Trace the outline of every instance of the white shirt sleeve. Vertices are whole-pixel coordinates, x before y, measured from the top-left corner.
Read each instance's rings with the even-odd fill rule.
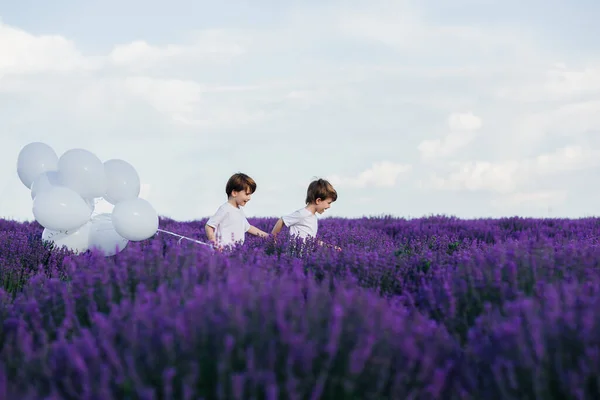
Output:
[[[288,215],[282,217],[283,223],[288,227],[292,226],[296,224],[301,221],[302,217],[298,211],[296,211]]]
[[[214,215],[210,217],[206,224],[211,227],[215,228],[220,224],[222,223],[224,219],[227,215],[225,208],[221,207],[217,211]]]
[[[244,232],[247,232],[251,227],[250,223],[249,222],[245,216],[244,219]]]

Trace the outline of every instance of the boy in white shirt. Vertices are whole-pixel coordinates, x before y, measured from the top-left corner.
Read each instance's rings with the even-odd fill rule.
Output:
[[[332,203],[337,200],[337,192],[327,180],[319,179],[310,183],[308,188],[305,202],[307,206],[280,218],[276,223],[272,230],[271,234],[276,235],[280,232],[284,225],[290,228],[290,235],[297,236],[303,239],[308,237],[315,238],[318,230],[318,223],[316,213],[322,214],[325,210],[329,209]],[[320,246],[326,243],[319,241]],[[341,250],[336,245],[335,250]]]
[[[205,226],[205,231],[209,241],[220,248],[244,242],[245,236],[245,232],[262,237],[268,236],[267,233],[255,227],[250,225],[243,212],[242,207],[251,199],[251,195],[256,191],[257,186],[254,180],[247,175],[242,173],[236,173],[230,177],[226,185],[226,193],[228,197],[228,201],[221,205],[214,215],[210,217]]]

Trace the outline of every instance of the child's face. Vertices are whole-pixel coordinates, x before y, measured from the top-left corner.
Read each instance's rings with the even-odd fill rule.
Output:
[[[328,198],[324,200],[323,200],[319,198],[316,201],[316,210],[319,214],[323,214],[325,210],[329,209],[334,199]]]
[[[252,193],[248,190],[244,190],[246,191],[239,191],[241,192],[233,191],[232,192],[232,196],[235,200],[238,206],[245,206],[246,203],[251,200]]]

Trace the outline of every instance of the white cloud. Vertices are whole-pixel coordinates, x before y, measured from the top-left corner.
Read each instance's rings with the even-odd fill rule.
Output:
[[[389,161],[380,161],[372,164],[371,168],[364,171],[353,177],[346,177],[338,175],[330,175],[328,178],[334,186],[355,188],[376,187],[394,187],[399,179],[405,176],[412,171],[412,165],[394,163]]]
[[[197,107],[201,97],[202,89],[201,85],[193,81],[187,81],[171,79],[155,79],[147,77],[136,76],[125,78],[124,83],[125,90],[135,96],[146,101],[159,112],[168,116],[176,120],[185,118],[193,115]]]
[[[482,126],[482,119],[471,112],[460,113],[454,112],[448,118],[448,125],[450,132],[441,139],[430,139],[422,141],[417,148],[421,154],[422,159],[428,161],[454,154],[458,150],[465,147],[473,141],[477,136],[477,132]]]
[[[576,171],[595,167],[600,165],[600,151],[592,148],[578,145],[573,145],[558,149],[554,152],[550,153],[542,154],[536,157],[534,163],[536,173],[542,175],[571,171]]]
[[[446,178],[441,178],[434,173],[431,176],[431,183],[435,189],[442,190],[452,190],[487,191],[501,193],[509,193],[515,190],[519,182],[523,177],[519,173],[519,162],[513,160],[499,163],[495,163],[484,161],[476,161],[460,163],[456,162],[451,163],[450,166],[456,170]]]
[[[594,93],[600,91],[600,67],[590,66],[579,69],[568,69],[564,64],[549,70],[547,74],[547,79],[543,84],[543,91],[553,99],[561,99],[567,96],[572,96],[589,93]]]
[[[441,139],[431,139],[422,141],[417,148],[421,154],[422,158],[425,160],[430,160],[442,157],[446,157],[453,154],[458,150],[465,147],[475,139],[477,135],[471,131],[467,131],[463,132],[451,132]]]
[[[416,16],[411,15],[405,11],[392,20],[388,18],[385,20],[379,19],[380,15],[370,15],[366,13],[354,14],[349,14],[341,16],[338,22],[338,26],[341,31],[350,35],[374,40],[393,47],[409,47],[414,46],[416,42],[423,39],[423,35],[427,34],[420,23],[416,20]]]
[[[592,100],[569,103],[538,112],[528,114],[517,124],[515,139],[520,140],[542,140],[546,137],[553,135],[567,137],[581,136],[592,131],[596,131],[600,130],[600,101]]]
[[[507,87],[503,87],[497,90],[497,95],[515,102],[527,102],[571,100],[576,100],[578,96],[597,94],[600,90],[600,66],[596,65],[589,65],[581,67],[569,67],[561,63],[550,66],[545,70],[538,71],[538,75],[520,85]]]
[[[116,45],[108,56],[110,63],[115,66],[127,68],[134,71],[139,71],[154,67],[166,65],[175,62],[195,63],[210,62],[227,62],[234,58],[245,54],[250,43],[249,38],[223,30],[213,29],[208,29],[197,33],[192,42],[187,44],[170,44],[162,46],[154,46],[142,40],[137,40],[130,43]]]
[[[144,41],[137,40],[127,44],[116,45],[109,55],[109,59],[115,66],[128,66],[140,68],[148,67],[165,58],[181,55],[186,50],[185,47],[178,45],[168,45],[162,48],[153,46]]]
[[[461,163],[455,162],[449,164],[455,170],[446,177],[439,177],[435,172],[431,175],[429,183],[423,187],[432,187],[439,190],[453,190],[482,191],[504,194],[514,193],[525,188],[539,177],[550,176],[562,173],[587,169],[600,165],[600,151],[576,145],[566,146],[553,152],[541,154],[533,158],[518,160],[508,160],[500,162],[474,161]]]
[[[301,108],[308,108],[312,106],[325,104],[327,102],[335,101],[336,94],[339,94],[326,89],[321,88],[312,90],[308,89],[292,90],[284,96],[285,101]]]
[[[482,125],[482,119],[471,112],[467,112],[465,113],[452,113],[448,119],[448,123],[449,127],[452,131],[471,131],[480,129]]]
[[[512,64],[516,58],[522,63],[535,59],[539,54],[533,50],[535,46],[528,29],[515,26],[506,27],[492,26],[481,27],[473,25],[455,24],[450,20],[430,22],[421,7],[412,6],[405,2],[385,2],[369,9],[340,11],[336,26],[340,32],[354,38],[369,40],[389,47],[395,50],[403,52],[405,56],[430,61],[429,55],[434,48],[436,57],[450,56],[454,59],[460,58],[464,67],[473,62],[497,65],[501,63]],[[425,47],[430,51],[422,51]]]
[[[43,72],[71,72],[76,70],[97,68],[98,64],[94,58],[86,57],[79,52],[73,42],[59,35],[44,35],[36,36],[0,22],[0,69],[0,78],[5,74],[29,74]]]
[[[523,210],[523,208],[530,209],[546,210],[550,211],[552,207],[560,206],[565,202],[568,196],[568,192],[565,190],[549,190],[547,191],[523,192],[513,193],[493,199],[490,204],[496,208],[507,211],[510,210]]]
[[[102,56],[84,56],[73,42],[60,35],[34,35],[0,22],[0,92],[20,93],[25,91],[36,97],[55,97],[57,89],[62,93],[64,102],[73,102],[70,106],[74,110],[96,113],[108,106],[123,111],[136,102],[146,103],[172,122],[204,128],[232,127],[264,120],[265,112],[248,110],[247,106],[229,102],[225,104],[212,98],[203,104],[201,95],[260,89],[261,86],[205,84],[195,79],[182,79],[141,74],[142,70],[149,71],[154,67],[162,69],[181,64],[188,67],[197,64],[199,69],[208,62],[228,61],[245,53],[244,45],[250,42],[248,37],[216,29],[197,32],[190,43],[186,45],[153,46],[140,40],[125,44],[116,45],[110,54]],[[73,73],[88,72],[93,74],[61,77],[47,77],[49,73]],[[125,72],[115,73],[110,66],[125,67]],[[21,78],[2,79],[7,73]]]

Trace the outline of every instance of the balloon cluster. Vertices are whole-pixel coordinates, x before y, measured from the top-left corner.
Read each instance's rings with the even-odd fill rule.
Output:
[[[149,202],[138,197],[140,192],[140,180],[137,172],[131,164],[119,159],[113,159],[103,162],[94,154],[84,149],[70,149],[59,157],[49,145],[39,142],[33,142],[23,147],[19,154],[17,162],[17,173],[22,183],[30,189],[33,202],[32,210],[36,221],[45,228],[42,234],[42,240],[51,242],[60,247],[64,246],[77,253],[95,248],[103,251],[106,256],[111,256],[123,250],[130,241],[141,241],[151,237],[158,231],[158,214]],[[96,202],[102,198],[114,206],[112,213],[93,215]]]

